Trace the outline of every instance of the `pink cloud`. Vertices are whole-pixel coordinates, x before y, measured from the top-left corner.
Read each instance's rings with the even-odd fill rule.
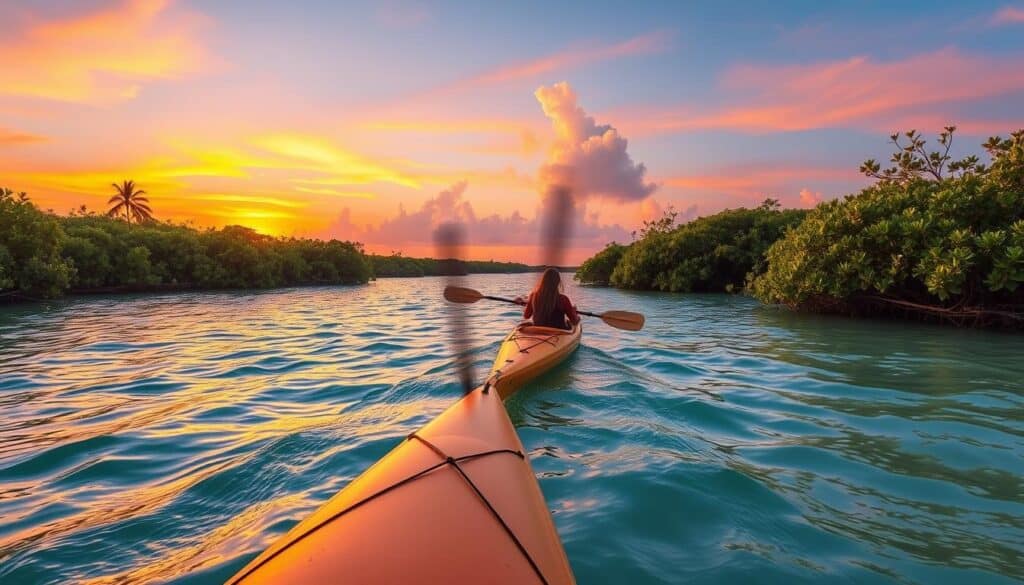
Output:
[[[887,131],[903,127],[907,120],[923,116],[978,129],[990,128],[1003,121],[958,120],[951,105],[1024,91],[1024,69],[1021,56],[987,56],[965,53],[953,47],[898,60],[880,61],[861,56],[841,60],[803,65],[779,65],[747,64],[733,67],[722,77],[721,86],[729,95],[744,96],[730,104],[714,108],[687,106],[666,109],[623,112],[625,127],[643,134],[697,130],[732,130],[748,132],[800,131],[821,128],[865,128]],[[1023,119],[1002,127],[1004,131],[1021,123]]]
[[[988,136],[1008,133],[1024,127],[1024,119],[1015,119],[1005,118],[1000,120],[975,118],[963,119],[955,115],[938,113],[909,113],[899,116],[895,122],[887,125],[877,125],[877,130],[888,133],[913,129],[924,131],[938,132],[946,126],[952,124],[956,126],[958,135]]]
[[[1024,8],[1011,6],[1005,6],[994,14],[991,19],[991,23],[998,26],[1003,25],[1019,24],[1024,23]]]
[[[800,203],[807,207],[813,207],[820,203],[823,200],[820,192],[816,192],[806,188],[802,188],[799,193]]]
[[[46,141],[45,137],[24,133],[13,131],[0,127],[0,147],[27,144]]]
[[[468,243],[471,248],[514,248],[520,250],[518,258],[526,258],[536,251],[541,235],[542,226],[536,217],[528,219],[517,210],[507,215],[479,215],[465,195],[469,183],[460,181],[426,201],[416,211],[408,211],[401,205],[397,214],[385,219],[378,224],[361,226],[356,224],[349,209],[344,209],[320,236],[365,242],[371,250],[428,250],[433,244],[434,231],[443,223],[455,222],[463,225],[466,230]],[[630,232],[618,224],[603,224],[597,215],[580,206],[575,211],[575,226],[569,248],[594,251],[611,240],[628,241]]]
[[[657,201],[652,197],[643,200],[640,205],[639,214],[640,218],[644,221],[649,221],[658,219],[662,217],[666,209]]]
[[[811,180],[835,182],[849,182],[862,180],[860,173],[855,169],[790,165],[744,165],[719,168],[709,172],[678,175],[662,179],[661,183],[667,186],[694,190],[718,192],[731,195],[744,195],[771,194],[787,182],[796,180],[805,181]]]
[[[757,205],[766,198],[778,199],[784,207],[807,207],[819,201],[857,191],[869,182],[854,168],[776,164],[750,164],[722,167],[703,172],[676,175],[658,180],[666,196],[678,206],[696,203],[702,211],[712,212],[725,208]]]
[[[22,34],[9,34],[0,40],[0,94],[6,94],[72,102],[101,103],[115,102],[135,98],[145,81],[173,79],[202,70],[209,61],[195,33],[205,19],[201,15],[184,9],[175,9],[172,0],[124,0],[82,15],[40,22],[27,28]]]
[[[456,82],[446,87],[447,91],[457,91],[535,78],[542,75],[570,68],[624,57],[657,53],[665,50],[670,46],[671,34],[665,31],[654,31],[617,43],[605,45],[594,45],[572,48],[534,59],[506,64]]]
[[[396,134],[423,134],[445,136],[467,137],[466,143],[453,147],[463,152],[529,158],[536,156],[542,149],[548,131],[538,123],[537,118],[519,119],[510,117],[478,118],[467,118],[456,116],[439,116],[427,114],[403,114],[398,117],[389,112],[392,117],[361,122],[360,126],[374,132],[386,132]]]

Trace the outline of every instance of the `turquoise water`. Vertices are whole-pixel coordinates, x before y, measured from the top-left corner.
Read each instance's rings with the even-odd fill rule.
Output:
[[[643,333],[625,333],[591,321],[578,354],[508,402],[580,583],[1016,583],[1024,574],[1024,337],[923,326],[795,315],[761,306],[748,298],[719,295],[674,296],[572,288],[580,306],[643,311],[649,320]],[[444,319],[439,279],[390,279],[362,287],[87,298],[0,310],[0,583],[220,583],[410,433],[455,400],[460,392],[446,347],[437,343]],[[478,375],[483,375],[516,309],[482,302],[470,307]],[[513,294],[527,290],[533,275],[471,277],[470,285],[490,293]]]

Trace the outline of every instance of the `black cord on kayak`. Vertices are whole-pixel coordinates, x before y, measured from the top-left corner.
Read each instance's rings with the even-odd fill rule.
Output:
[[[484,504],[499,523],[522,554],[543,584],[548,585],[547,579],[525,547],[508,524],[459,464],[459,460],[464,458],[456,459],[446,455],[442,450],[414,432],[410,437],[419,440],[440,456],[445,457],[445,461],[455,469]],[[514,453],[521,458],[525,458],[521,452],[508,450],[498,450],[498,452],[507,451]]]
[[[511,454],[525,461],[525,454],[518,450],[506,449],[496,449],[455,457],[450,456],[435,445],[414,432],[407,436],[407,440],[418,440],[439,456],[442,460],[364,498],[329,516],[280,548],[275,550],[257,563],[227,581],[224,585],[236,585],[258,569],[298,542],[337,519],[358,508],[398,488],[408,484],[446,466],[454,468],[480,498],[526,559],[543,585],[550,585],[536,563],[508,525],[462,468],[459,463],[499,454]]]

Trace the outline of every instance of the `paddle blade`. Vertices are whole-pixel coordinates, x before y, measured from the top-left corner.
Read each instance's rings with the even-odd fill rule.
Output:
[[[474,303],[483,298],[482,294],[476,290],[457,286],[450,285],[445,287],[444,292],[444,298],[450,302],[459,303]]]
[[[606,311],[598,316],[607,324],[613,327],[630,331],[638,331],[642,329],[645,323],[645,317],[641,314],[633,312],[612,310],[613,311]]]

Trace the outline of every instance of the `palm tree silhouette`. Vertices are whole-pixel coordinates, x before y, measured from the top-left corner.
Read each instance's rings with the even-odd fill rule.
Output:
[[[108,204],[117,204],[108,211],[108,216],[115,217],[123,213],[126,220],[130,226],[133,217],[137,224],[152,218],[152,211],[148,205],[148,199],[143,195],[147,193],[143,190],[137,190],[134,181],[126,180],[121,184],[111,183],[118,193],[109,200]]]

